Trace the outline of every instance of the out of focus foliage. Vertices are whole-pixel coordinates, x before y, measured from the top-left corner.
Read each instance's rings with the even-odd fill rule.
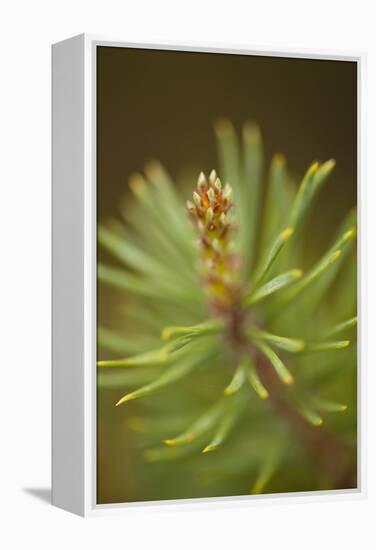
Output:
[[[355,209],[346,216],[326,251],[307,250],[306,235],[315,236],[310,214],[335,165],[334,160],[311,164],[300,183],[293,180],[283,155],[275,155],[268,170],[264,165],[261,135],[256,125],[245,124],[240,140],[230,122],[222,119],[215,127],[218,148],[220,181],[213,171],[208,178],[201,174],[192,200],[193,181],[178,187],[158,161],[147,164],[144,175],[134,174],[129,183],[134,196],[124,202],[120,217],[98,228],[99,249],[105,261],[98,265],[98,283],[112,288],[115,328],[102,325],[99,315],[98,342],[101,359],[98,364],[98,502],[150,500],[342,488],[356,486],[356,290]],[[230,333],[229,318],[239,317],[241,339]]]

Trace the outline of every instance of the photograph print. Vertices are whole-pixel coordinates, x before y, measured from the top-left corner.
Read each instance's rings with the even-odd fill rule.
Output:
[[[99,46],[96,53],[97,245],[97,504],[104,504],[344,490],[357,488],[357,63],[353,61]]]

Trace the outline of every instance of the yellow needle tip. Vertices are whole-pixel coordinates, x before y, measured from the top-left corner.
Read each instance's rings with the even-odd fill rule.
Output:
[[[345,340],[341,342],[340,342],[338,346],[338,349],[343,349],[349,347],[350,343],[350,340]]]
[[[282,166],[286,164],[286,160],[285,156],[281,153],[276,153],[274,156],[274,160],[276,164],[278,164]]]
[[[161,333],[161,336],[163,340],[168,340],[170,338],[171,334],[171,328],[169,327],[167,327],[163,329]]]
[[[259,390],[258,394],[261,399],[264,399],[262,400],[268,399],[269,395],[269,394],[267,390]]]
[[[176,441],[173,439],[164,439],[163,442],[164,443],[168,446],[172,446],[176,445]]]
[[[343,236],[344,239],[349,239],[355,236],[356,234],[356,229],[355,227],[345,232],[345,234]]]
[[[334,159],[330,159],[322,165],[321,169],[326,173],[331,171],[335,166],[336,165],[336,161]]]
[[[264,483],[260,482],[256,482],[252,488],[250,493],[256,495],[261,493],[264,487]]]
[[[284,380],[283,378],[283,382],[287,385],[289,385],[293,384],[294,380],[295,379],[291,376],[293,375],[285,375]]]
[[[205,447],[202,451],[202,453],[205,453],[213,451],[217,448],[215,445],[209,445]]]
[[[281,235],[282,239],[286,241],[287,240],[290,238],[294,231],[292,227],[289,227],[282,231]]]
[[[119,400],[115,405],[115,407],[119,406],[120,405],[129,400],[130,400],[130,395],[132,394],[128,394],[126,395]]]
[[[299,269],[296,269],[292,270],[292,275],[296,278],[300,278],[303,274],[303,270]]]
[[[134,193],[141,192],[145,189],[146,186],[145,181],[141,175],[136,173],[132,175],[131,175],[128,181],[128,184],[131,189]]]

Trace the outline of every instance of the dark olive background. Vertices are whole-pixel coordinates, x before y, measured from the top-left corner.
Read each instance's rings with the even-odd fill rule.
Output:
[[[336,158],[337,165],[317,203],[309,224],[306,247],[309,251],[322,248],[331,237],[340,220],[356,202],[357,177],[357,65],[353,62],[166,51],[104,47],[97,48],[97,196],[98,222],[118,216],[120,200],[128,192],[127,179],[133,171],[142,171],[144,163],[151,158],[159,159],[175,179],[190,169],[194,175],[192,187],[200,170],[207,172],[217,165],[212,121],[221,116],[229,117],[239,131],[244,121],[253,120],[260,125],[264,141],[267,163],[275,152],[282,152],[287,158],[290,170],[300,178],[312,161]],[[130,499],[137,500],[141,493],[132,474],[137,466],[138,454],[131,450],[136,446],[130,433],[119,439],[119,433],[125,434],[122,417],[114,412],[113,397],[101,392],[98,396],[98,502],[120,502]],[[117,298],[115,293],[98,286],[98,325],[111,326]]]
[[[221,115],[230,118],[238,129],[245,120],[254,120],[260,125],[264,140],[267,161],[276,152],[284,153],[293,172],[300,176],[313,160],[337,159],[337,167],[319,204],[321,212],[320,219],[325,218],[330,230],[356,201],[357,147],[357,66],[355,62],[218,54],[98,47],[97,55],[97,147],[98,217],[100,221],[117,213],[119,199],[127,190],[127,180],[130,173],[142,169],[145,161],[151,158],[158,158],[175,178],[186,168],[208,171],[217,165],[212,125],[215,119]]]

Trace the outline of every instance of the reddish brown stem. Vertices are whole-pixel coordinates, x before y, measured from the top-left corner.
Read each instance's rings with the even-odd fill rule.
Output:
[[[317,427],[313,426],[301,416],[289,401],[287,388],[280,380],[265,356],[246,338],[244,328],[249,321],[239,308],[234,308],[228,320],[228,335],[232,349],[237,357],[246,354],[251,356],[260,379],[268,391],[270,404],[279,416],[284,418],[294,436],[306,450],[314,463],[318,465],[325,477],[331,479],[332,489],[356,488],[356,472],[354,466],[355,460],[353,448],[338,439],[334,434],[323,427]]]
[[[257,352],[257,358],[255,363],[258,374],[269,391],[271,405],[277,413],[285,418],[295,436],[308,452],[311,458],[324,474],[331,480],[334,489],[356,488],[356,472],[354,466],[354,450],[348,445],[341,441],[331,432],[324,427],[315,427],[310,424],[296,411],[287,398],[287,391],[268,362],[261,354]]]

